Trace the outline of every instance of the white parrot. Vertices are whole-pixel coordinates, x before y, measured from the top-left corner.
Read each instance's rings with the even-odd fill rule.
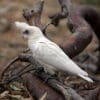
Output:
[[[63,71],[68,73],[71,74],[76,75],[88,81],[89,82],[93,82],[93,80],[92,79],[88,77],[88,73],[83,70],[74,62],[67,56],[57,44],[51,41],[44,36],[42,32],[39,28],[35,26],[31,26],[23,22],[15,22],[16,27],[21,31],[23,36],[26,38],[27,38],[28,42],[28,46],[30,49],[33,55],[33,57],[41,63],[46,64],[44,65],[48,65],[48,67],[53,68],[55,70]]]

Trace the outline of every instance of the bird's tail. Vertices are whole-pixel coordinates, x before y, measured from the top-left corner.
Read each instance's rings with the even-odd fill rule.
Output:
[[[90,78],[89,78],[88,74],[86,75],[78,74],[79,76],[89,82],[93,83],[93,80]]]

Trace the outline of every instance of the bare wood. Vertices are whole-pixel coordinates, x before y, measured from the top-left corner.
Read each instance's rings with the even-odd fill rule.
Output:
[[[24,85],[26,86],[29,92],[34,99],[35,97],[35,100],[39,100],[39,97],[40,99],[42,95],[46,92],[47,94],[45,98],[45,100],[64,100],[64,98],[59,92],[55,91],[50,87],[43,81],[32,75],[32,74],[29,73],[22,76],[22,77]]]
[[[2,84],[8,84],[10,82],[14,81],[15,79],[19,78],[20,76],[22,76],[23,81],[26,87],[27,86],[27,88],[29,89],[30,94],[34,97],[39,99],[39,97],[41,97],[43,95],[43,91],[46,91],[47,93],[50,92],[49,95],[46,96],[46,98],[49,98],[47,100],[51,99],[50,100],[53,100],[53,99],[56,100],[57,98],[58,100],[64,100],[64,97],[65,97],[65,100],[68,100],[69,96],[71,100],[71,98],[77,98],[77,100],[80,98],[80,100],[81,100],[82,97],[80,96],[76,92],[73,93],[74,90],[72,89],[71,90],[73,90],[73,91],[69,91],[69,87],[68,88],[64,88],[62,83],[58,82],[56,79],[48,79],[48,75],[44,71],[38,73],[38,70],[39,68],[43,68],[43,66],[38,62],[31,55],[22,54],[18,57],[20,61],[30,62],[33,65],[32,68],[31,67],[29,67],[29,65],[28,66],[26,66],[27,70],[25,68],[24,69],[22,68],[21,73],[19,73],[12,76],[12,75],[9,77],[9,75],[8,76],[7,75],[3,77],[2,77],[2,81],[3,81]],[[35,74],[34,74],[35,76],[32,75],[32,74],[25,74],[25,73],[29,72],[29,71],[36,70]],[[46,82],[44,82],[46,80],[48,79],[47,83]],[[10,73],[6,70],[7,72],[5,72],[7,74],[7,73]],[[41,94],[41,88],[42,88],[42,90],[43,90]],[[69,91],[68,94],[66,94],[67,93],[67,91]],[[38,78],[35,78],[36,75]],[[41,83],[41,81],[43,82],[43,84]],[[62,86],[63,90],[61,89]],[[36,83],[39,82],[39,84]],[[25,69],[26,71],[24,71]],[[39,80],[38,78],[40,78]],[[40,80],[41,78],[42,80]],[[42,84],[40,85],[40,83]],[[51,89],[49,89],[50,87]],[[76,94],[78,95],[76,96]],[[48,85],[47,85],[48,82]],[[39,94],[40,91],[40,94]],[[55,96],[52,96],[55,95]],[[76,96],[76,97],[73,96]],[[3,78],[5,78],[3,79]],[[33,83],[35,83],[33,84]],[[40,88],[40,87],[42,87]],[[47,89],[45,90],[45,89]],[[35,91],[33,92],[33,91]],[[36,93],[34,94],[34,93]],[[68,95],[66,96],[66,95]],[[63,97],[63,96],[65,96]],[[24,75],[23,74],[24,74]],[[22,76],[23,75],[23,76]],[[31,79],[30,79],[31,78]],[[43,81],[42,81],[43,80]],[[32,83],[32,84],[31,84]],[[33,88],[32,88],[33,87]],[[38,87],[39,87],[39,88]],[[51,87],[52,87],[52,88]],[[35,89],[34,89],[35,88]],[[39,88],[40,88],[40,89]],[[68,90],[67,90],[68,89]],[[75,95],[74,95],[75,94]],[[71,96],[70,96],[71,95]],[[51,97],[52,97],[52,98]],[[59,98],[58,98],[59,97]],[[74,100],[74,99],[73,100]],[[83,99],[82,99],[83,100]]]
[[[73,5],[75,10],[81,15],[79,16],[81,16],[87,21],[94,31],[97,36],[97,37],[100,41],[100,33],[99,35],[100,31],[99,29],[100,27],[100,12],[96,10],[93,6],[87,5]],[[53,14],[51,14],[50,13],[49,18],[52,19],[56,16],[56,21],[54,20],[56,22],[58,22],[62,19],[68,17],[64,15],[63,12],[64,11]],[[61,9],[63,5],[64,6],[63,2],[64,0],[61,2],[60,1]]]
[[[10,69],[11,65],[12,65],[18,61],[19,61],[19,56],[14,57],[7,65],[6,64],[0,76],[1,78],[5,76],[3,75]],[[22,53],[26,53],[30,50],[29,49],[30,48],[25,49]]]
[[[24,9],[23,11],[23,15],[27,22],[31,25],[35,25],[41,28],[42,27],[41,24],[41,15],[43,10],[44,0],[39,1],[37,4],[36,4],[32,7],[34,8],[28,9]]]
[[[37,77],[41,78],[42,80],[44,80],[44,81],[48,79],[47,83],[54,89],[59,92],[65,97],[65,100],[68,100],[68,98],[70,98],[69,100],[71,100],[73,98],[73,100],[76,100],[77,99],[77,100],[84,100],[82,97],[77,94],[72,88],[69,87],[65,88],[63,87],[63,84],[57,81],[57,80],[51,78],[51,79],[48,79],[48,75],[46,73],[43,72],[44,71],[40,72],[39,74],[37,73],[35,74]],[[25,62],[27,58],[27,61],[28,61],[34,65],[34,67],[38,68],[38,67],[42,67],[42,65],[34,59],[33,59],[33,57],[30,57],[28,58],[27,55],[23,55],[23,57],[20,58],[24,58],[23,60],[25,59]],[[25,57],[26,57],[26,58]],[[21,59],[22,60],[22,59]],[[53,99],[53,98],[52,99]],[[47,100],[48,100],[48,99]]]
[[[75,11],[83,18],[87,21],[92,28],[96,35],[99,41],[99,43],[98,41],[99,46],[97,50],[100,52],[100,34],[99,35],[100,31],[100,12],[95,9],[94,7],[87,5],[76,5],[78,6],[74,6]],[[67,17],[68,16],[66,16],[62,14],[64,12],[58,12],[60,13],[56,13],[49,16],[50,19],[53,19],[56,15],[56,20],[55,18],[54,23],[51,24],[54,24],[55,26],[58,25],[60,20]],[[63,3],[64,0],[61,2],[60,1],[61,7],[61,9],[64,4]],[[98,61],[100,61],[100,53],[99,53],[98,57]],[[100,66],[100,62],[96,62],[98,63],[95,65]],[[85,34],[84,35],[85,37]],[[80,47],[81,49],[81,46]]]
[[[72,57],[76,55],[84,49],[87,45],[88,44],[90,43],[92,37],[91,32],[92,34],[92,30],[89,26],[77,13],[78,12],[76,12],[66,4],[65,6],[68,10],[69,15],[68,13],[69,24],[73,25],[72,30],[75,34],[70,37],[69,37],[68,41],[65,42],[65,44],[62,44],[60,45],[66,53],[68,53],[69,56]],[[70,92],[69,89],[69,87],[65,89],[66,88],[62,85],[64,84],[59,83],[58,81],[54,79],[50,79],[49,81],[48,79],[48,84],[54,89],[56,90],[53,90],[53,93],[55,92],[57,94],[54,95],[58,95],[56,92],[59,91],[59,95],[59,96],[55,96],[58,98],[60,96],[62,97],[61,93],[62,94],[63,94],[66,100],[68,99],[72,99],[73,97],[73,100],[75,99],[80,100],[85,100],[82,97],[77,94],[74,90],[70,88]],[[36,84],[36,81],[40,82],[42,80],[35,78],[34,80],[34,76],[30,76],[31,74],[30,73],[29,78],[27,73],[26,75],[23,79],[27,82],[26,85],[28,86],[27,88],[29,88],[30,93],[30,94],[34,95],[33,96],[33,97],[39,95],[38,93],[40,90],[38,89],[39,85],[40,84]],[[40,27],[41,23],[40,18],[41,20],[41,14],[42,10],[38,9],[35,10],[39,13],[37,13],[33,14],[33,12],[35,11],[31,10],[31,13],[29,13],[30,9],[29,10],[25,10],[25,14],[29,17],[23,16],[26,17],[26,21],[27,20],[29,24],[33,24],[39,27]],[[31,56],[27,56],[25,59],[25,56],[21,58],[21,57],[18,56],[18,60],[19,58],[22,62],[24,58],[24,61],[30,62],[33,66],[34,64],[34,68],[37,67],[43,67],[42,65],[33,58]],[[35,74],[35,75],[43,80],[46,80],[47,78],[46,73],[43,73],[39,74],[41,73],[37,74],[39,73]],[[81,46],[81,42],[82,44],[84,39],[85,42],[88,38],[88,42],[86,42],[83,46],[80,51],[78,51],[79,47],[76,47],[79,44],[76,44],[80,42],[79,46],[80,44]],[[37,91],[34,91],[34,89],[30,87],[30,88],[28,87],[33,85],[34,85],[35,88],[37,88]],[[42,6],[44,5],[40,6],[39,4],[38,8],[44,7]],[[74,20],[74,15],[76,15],[76,20]],[[33,84],[31,83],[33,83],[32,81],[32,77],[35,83]],[[45,85],[44,87],[47,88],[47,87],[50,88],[50,87]],[[45,93],[42,93],[39,97],[40,97]],[[83,38],[84,34],[86,35],[85,38]],[[70,52],[69,52],[70,50],[72,54],[70,56]],[[73,45],[75,45],[75,49],[73,46]],[[28,11],[27,15],[26,12],[26,11]],[[34,15],[34,19],[33,21],[33,17]],[[67,52],[64,50],[68,50]],[[35,93],[37,94],[33,94],[31,93]],[[36,8],[35,6],[34,10]],[[78,40],[81,39],[81,41]],[[47,90],[50,91],[50,89]],[[46,98],[48,96],[47,94]],[[31,81],[30,78],[30,77],[31,77]],[[49,98],[50,99],[51,95]],[[81,33],[81,37],[80,35]],[[55,94],[51,94],[53,95]],[[66,95],[67,93],[67,97]],[[42,3],[43,5],[43,2]],[[73,40],[75,41],[72,41]],[[59,84],[61,85],[58,85]],[[36,85],[38,86],[35,86]]]

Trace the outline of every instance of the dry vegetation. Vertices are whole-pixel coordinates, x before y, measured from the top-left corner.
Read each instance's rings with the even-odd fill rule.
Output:
[[[2,71],[4,69],[4,65],[5,65],[14,57],[21,52],[26,48],[27,48],[26,42],[21,38],[19,33],[16,30],[14,26],[14,23],[16,20],[21,21],[25,21],[25,20],[22,15],[22,11],[23,9],[28,7],[33,6],[33,3],[38,0],[0,0],[0,70]],[[22,84],[18,82],[15,82],[7,86],[5,90],[0,89],[0,100],[31,100],[30,96],[28,94]],[[48,36],[51,40],[56,42],[59,43],[65,40],[71,33],[66,29],[66,25],[65,21],[67,20],[63,20],[57,28],[51,25],[47,30]],[[45,3],[44,10],[42,16],[42,22],[43,24],[47,23],[49,19],[48,18],[48,14],[53,13],[59,11],[60,8],[58,3],[57,0],[44,0],[46,1]],[[95,49],[98,45],[98,41],[94,35],[94,37],[92,41],[88,47],[83,51],[85,52],[90,52]],[[78,1],[80,0],[76,0]]]

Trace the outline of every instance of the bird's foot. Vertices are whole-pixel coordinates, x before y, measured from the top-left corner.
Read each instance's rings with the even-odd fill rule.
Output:
[[[56,75],[56,76],[59,81],[59,82],[64,83],[64,78],[61,72],[57,72]]]
[[[47,75],[46,79],[45,77],[45,82],[47,82],[52,79],[54,79],[58,80],[55,74],[54,75],[48,74]]]
[[[40,72],[40,74],[44,72],[45,72],[43,67],[38,67],[35,72],[39,74]]]

